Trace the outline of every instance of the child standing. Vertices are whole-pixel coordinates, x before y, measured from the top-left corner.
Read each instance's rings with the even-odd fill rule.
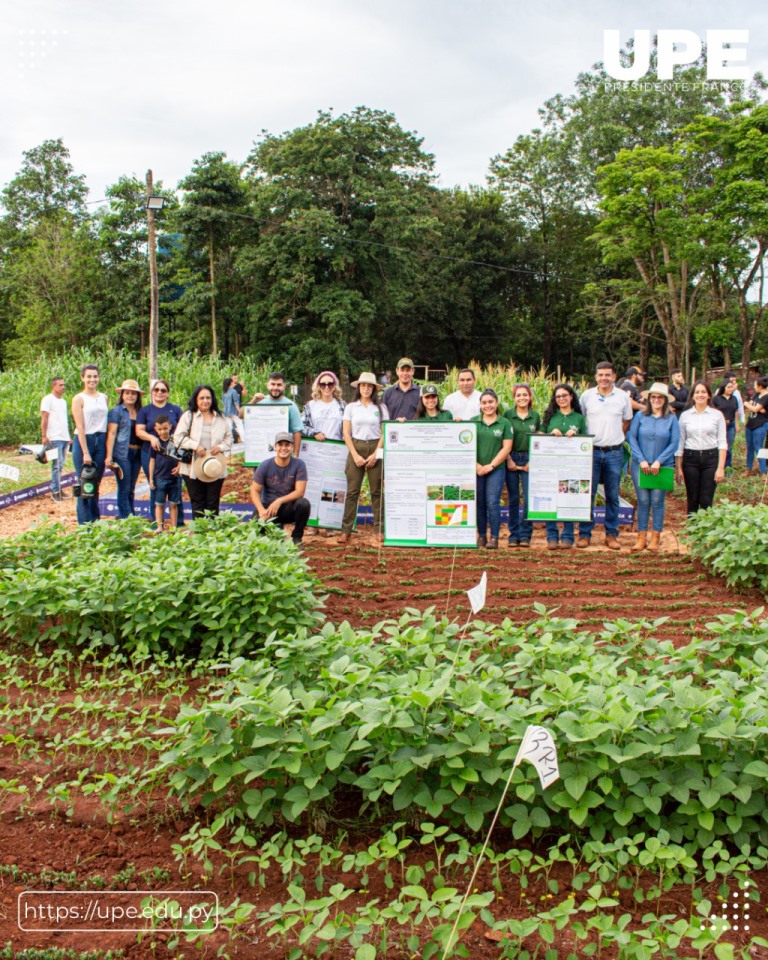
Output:
[[[172,426],[168,415],[162,414],[155,419],[155,430],[160,442],[160,450],[150,450],[149,477],[150,487],[154,494],[156,530],[163,531],[166,499],[169,507],[171,529],[176,529],[178,512],[182,499],[182,485],[178,462],[164,454],[170,442]]]

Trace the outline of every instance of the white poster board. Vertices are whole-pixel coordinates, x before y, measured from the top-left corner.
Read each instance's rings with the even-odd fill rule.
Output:
[[[257,467],[262,461],[274,455],[274,438],[278,432],[289,432],[289,413],[290,409],[289,405],[265,404],[246,405],[242,408],[244,435],[244,465]]]
[[[312,438],[302,438],[299,456],[307,467],[308,479],[305,496],[310,501],[311,511],[308,526],[341,530],[347,488],[345,469],[348,453],[346,445],[339,441],[318,441]]]
[[[536,434],[531,437],[530,445],[528,510],[527,519],[532,520],[567,521],[589,521],[591,517],[592,485],[593,438],[586,436],[563,437]]]
[[[385,543],[389,546],[443,546],[476,547],[476,460],[477,424],[470,422],[418,422],[388,422],[384,424],[385,521]]]

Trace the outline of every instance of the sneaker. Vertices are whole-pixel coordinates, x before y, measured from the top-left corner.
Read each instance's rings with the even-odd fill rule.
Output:
[[[507,545],[508,548],[516,548],[520,545],[518,540],[509,539]]]
[[[530,548],[530,541],[528,540],[522,540],[517,544],[521,548]]]

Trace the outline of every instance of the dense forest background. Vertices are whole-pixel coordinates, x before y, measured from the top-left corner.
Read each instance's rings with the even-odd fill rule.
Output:
[[[312,124],[278,135],[262,132],[244,161],[213,150],[200,157],[176,187],[154,185],[168,201],[159,216],[160,349],[279,362],[295,380],[328,368],[350,371],[391,368],[401,354],[435,367],[509,361],[582,375],[607,356],[619,366],[638,362],[658,377],[674,366],[700,369],[719,363],[745,369],[767,358],[765,260],[768,249],[768,112],[760,76],[748,90],[742,84],[707,83],[703,59],[668,83],[618,84],[598,66],[578,76],[571,94],[554,96],[540,109],[540,125],[490,161],[487,184],[463,189],[437,187],[434,157],[387,111],[362,107],[341,116],[321,111]],[[0,364],[4,367],[77,347],[146,351],[149,325],[149,279],[144,179],[125,175],[107,189],[105,202],[94,204],[61,139],[51,139],[25,152],[17,175],[0,194]]]

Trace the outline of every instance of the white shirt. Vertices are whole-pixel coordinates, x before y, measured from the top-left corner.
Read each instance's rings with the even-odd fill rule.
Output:
[[[469,397],[457,390],[446,397],[441,408],[450,411],[456,420],[467,421],[480,414],[480,400],[481,392],[475,389]]]
[[[342,425],[343,413],[342,406],[335,397],[329,404],[321,400],[310,400],[303,409],[309,408],[312,421],[312,426],[317,433],[322,433],[328,440],[342,440]]]
[[[390,418],[387,409],[383,404],[377,405],[371,402],[367,406],[360,401],[355,401],[347,404],[342,420],[351,422],[351,432],[353,439],[366,441],[379,440],[381,436],[381,422]]]
[[[40,411],[48,414],[47,429],[46,433],[49,441],[71,441],[67,413],[67,404],[63,397],[57,397],[51,393],[42,398]]]
[[[107,431],[108,402],[105,394],[99,393],[93,396],[83,392],[78,395],[82,397],[83,403],[83,417],[86,435],[90,435],[98,433],[103,433]]]
[[[707,406],[701,414],[693,407],[683,411],[679,418],[680,434],[680,440],[676,456],[682,458],[684,450],[700,451],[716,449],[727,450],[727,441],[726,424],[723,414],[715,408]]]
[[[618,446],[626,440],[622,422],[632,420],[634,415],[629,394],[614,385],[611,393],[607,395],[601,394],[597,387],[586,390],[580,398],[581,408],[587,422],[587,434],[594,436],[594,446],[599,447]]]

